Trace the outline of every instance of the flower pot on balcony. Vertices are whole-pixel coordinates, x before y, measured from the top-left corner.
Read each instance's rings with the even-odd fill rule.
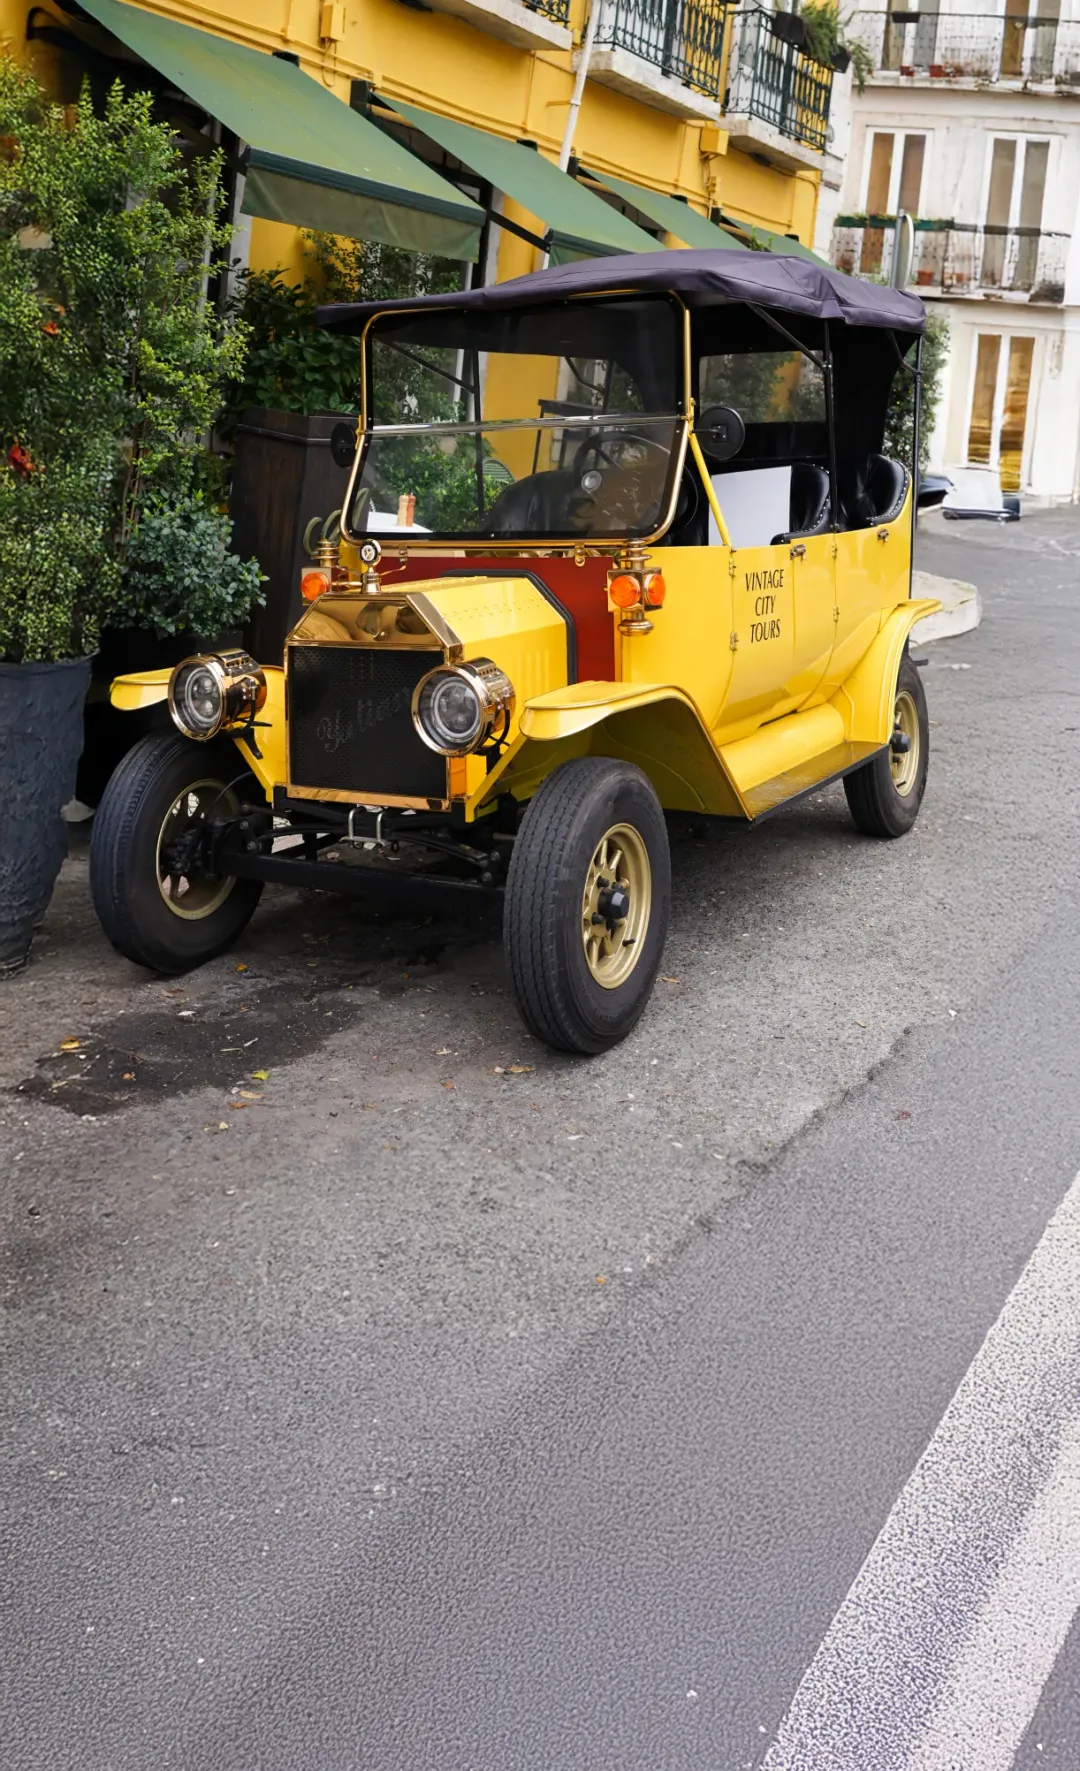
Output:
[[[841,74],[845,73],[850,66],[852,57],[849,49],[843,46],[838,46],[832,53],[830,64],[834,71]]]
[[[931,78],[944,78],[948,76],[948,69],[942,64],[930,64],[928,71]]]
[[[932,269],[919,269],[916,273],[915,281],[918,286],[932,286],[934,279],[934,275]]]
[[[780,40],[801,49],[805,47],[807,40],[807,29],[805,21],[796,14],[778,12],[773,15],[771,20],[773,35]]]
[[[5,839],[0,848],[0,974],[20,969],[28,960],[32,938],[46,911],[67,848],[66,833],[60,810],[74,793],[77,766],[83,743],[83,705],[90,673],[89,657],[42,663],[0,663],[0,802],[4,806]]]

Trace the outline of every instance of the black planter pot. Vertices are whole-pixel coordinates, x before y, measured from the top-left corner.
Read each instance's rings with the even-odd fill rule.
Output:
[[[776,13],[772,16],[771,23],[773,36],[800,49],[805,47],[807,40],[807,30],[805,22],[799,15],[788,13]]]
[[[304,611],[299,589],[301,573],[311,558],[304,550],[304,535],[310,524],[317,528],[343,506],[350,469],[335,462],[331,449],[332,432],[348,418],[342,413],[307,416],[271,409],[245,410],[237,428],[230,508],[233,524],[233,548],[243,557],[256,556],[267,578],[264,606],[253,613],[245,633],[245,643],[261,663],[281,664],[286,635]]]
[[[845,47],[838,47],[832,52],[831,65],[834,71],[842,74],[846,72],[851,64],[851,51]]]
[[[60,808],[73,796],[78,761],[83,741],[83,706],[90,674],[90,658],[20,665],[0,663],[0,802],[3,806],[4,831],[0,849],[0,974],[18,969],[28,960],[33,935],[47,908],[68,845]]]

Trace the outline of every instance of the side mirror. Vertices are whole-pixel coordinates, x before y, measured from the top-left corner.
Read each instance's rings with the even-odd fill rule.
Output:
[[[742,418],[736,410],[728,406],[718,405],[704,409],[695,423],[695,433],[704,453],[715,461],[726,461],[734,457],[741,449],[745,441],[746,431]]]
[[[330,438],[330,452],[335,465],[344,470],[351,469],[357,446],[357,430],[355,424],[339,423],[333,427]]]
[[[952,482],[944,475],[926,475],[919,478],[916,500],[917,509],[927,509],[940,506],[952,487]]]

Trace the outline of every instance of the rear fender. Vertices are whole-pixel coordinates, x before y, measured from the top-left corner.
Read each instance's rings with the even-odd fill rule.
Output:
[[[742,798],[693,701],[672,685],[580,683],[531,699],[522,711],[518,737],[467,804],[466,815],[471,819],[506,792],[522,800],[529,798],[548,775],[565,760],[586,755],[611,756],[639,765],[650,779],[666,809],[740,817],[748,816]]]
[[[875,640],[831,701],[844,719],[846,740],[885,744],[892,734],[896,679],[905,647],[917,622],[942,607],[936,599],[906,600],[888,614]]]

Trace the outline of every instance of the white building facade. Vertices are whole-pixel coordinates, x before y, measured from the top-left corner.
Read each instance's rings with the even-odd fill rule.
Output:
[[[984,467],[998,471],[1003,489],[1048,502],[1076,501],[1080,491],[1080,0],[1004,0],[999,11],[929,7],[921,0],[917,8],[862,10],[852,17],[847,34],[864,42],[874,65],[862,92],[852,92],[850,133],[838,201],[823,203],[816,249],[845,271],[890,278],[896,213],[902,209],[917,219],[908,287],[947,315],[951,340],[943,395],[930,445],[934,467]]]

